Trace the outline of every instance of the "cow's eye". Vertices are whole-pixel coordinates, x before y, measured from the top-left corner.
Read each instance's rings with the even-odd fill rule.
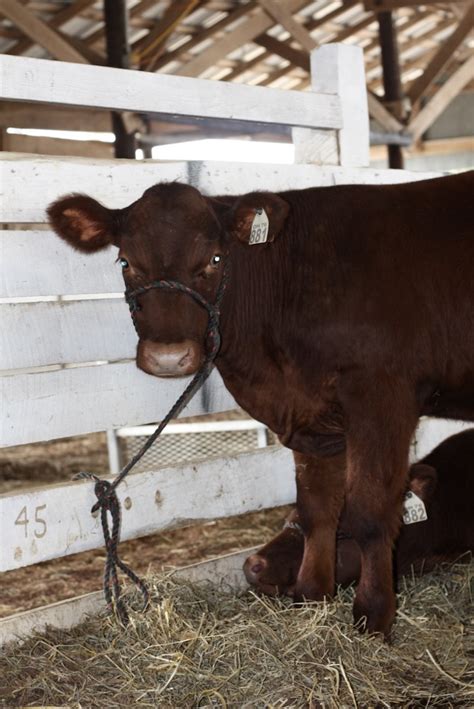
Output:
[[[124,258],[120,258],[119,260],[120,266],[121,264],[122,269],[126,269],[130,266],[129,265],[128,261]]]
[[[216,267],[218,266],[221,261],[221,256],[218,254],[216,254],[212,256],[210,263],[211,266]]]

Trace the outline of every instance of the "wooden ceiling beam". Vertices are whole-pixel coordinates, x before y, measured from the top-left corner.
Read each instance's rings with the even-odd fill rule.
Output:
[[[403,33],[408,29],[417,24],[420,20],[429,16],[432,14],[432,10],[428,12],[415,12],[410,19],[403,23],[398,25],[398,29],[400,33],[400,47],[402,43],[404,38]],[[363,49],[365,54],[369,54],[372,50],[380,48],[378,36],[376,35]]]
[[[237,77],[259,65],[261,63],[267,59],[272,55],[272,52],[265,51],[260,54],[252,59],[248,61],[239,63],[229,74],[224,77],[224,81],[234,81]]]
[[[197,34],[197,35],[181,45],[175,50],[166,53],[155,63],[154,68],[156,70],[169,63],[178,59],[184,54],[200,43],[211,37],[218,32],[223,30],[229,25],[241,18],[257,6],[257,2],[253,0],[242,6],[231,12],[224,18]]]
[[[406,7],[415,7],[421,4],[418,0],[364,0],[364,6],[367,11],[382,12],[394,10]],[[444,4],[459,4],[466,1],[464,0],[444,0]]]
[[[368,104],[368,108],[370,116],[379,123],[386,132],[393,132],[397,133],[403,130],[404,126],[398,119],[393,116],[383,104],[378,97],[377,97],[370,91],[367,92]]]
[[[255,42],[266,49],[270,53],[275,54],[290,62],[291,65],[299,67],[308,72],[310,71],[310,57],[308,52],[292,47],[288,42],[279,40],[272,36],[267,34],[266,34],[255,39]]]
[[[435,95],[430,100],[409,123],[407,128],[407,132],[411,133],[414,141],[417,141],[447,107],[451,101],[455,98],[471,80],[474,74],[474,56],[472,56],[460,66],[439,89]]]
[[[349,25],[338,32],[334,37],[329,40],[331,43],[335,43],[345,41],[345,40],[374,22],[375,18],[371,15],[369,15],[353,25]]]
[[[453,53],[465,39],[473,29],[474,25],[474,3],[471,2],[456,30],[445,40],[441,44],[438,50],[425,69],[422,75],[412,83],[407,93],[409,99],[413,105],[421,100],[423,96],[452,57]]]
[[[357,4],[358,0],[343,0],[338,8],[336,8],[330,12],[317,19],[310,18],[303,23],[305,28],[310,32],[340,16]]]
[[[156,5],[156,0],[142,0],[129,11],[129,21],[135,17],[139,17],[141,13],[146,11]],[[103,22],[102,26],[95,30],[83,40],[90,46],[91,46],[105,39],[105,22]]]
[[[440,25],[436,25],[436,27],[432,28],[425,33],[404,41],[402,40],[399,47],[402,69],[405,70],[406,63],[411,61],[405,56],[408,51],[414,47],[421,47],[425,49],[424,54],[418,55],[414,61],[418,61],[429,56],[431,59],[433,48],[436,50],[439,44],[431,37],[441,31]],[[380,66],[380,54],[366,62],[366,74],[375,68]],[[448,23],[445,27],[450,25]]]
[[[186,62],[174,73],[178,75],[189,76],[198,76],[232,52],[241,47],[269,29],[275,24],[274,20],[268,16],[264,10],[258,6],[247,15],[247,19],[234,30],[225,34],[221,39],[216,41],[206,50]],[[288,7],[291,13],[297,11],[306,5],[306,0],[288,0]]]
[[[202,0],[174,0],[168,7],[160,19],[149,33],[136,43],[133,51],[134,59],[143,69],[149,69],[156,59],[157,60],[164,49],[167,40],[178,24],[198,6],[203,4]]]
[[[292,65],[300,68],[309,73],[310,69],[310,61],[309,54],[301,50],[296,49],[292,47],[289,39],[283,42],[267,34],[256,37],[255,42],[269,51],[289,61]],[[331,41],[335,43],[341,42],[361,29],[374,21],[373,16],[369,16],[354,25],[341,29]],[[270,83],[273,81],[272,74],[264,81]],[[289,73],[292,69],[291,65],[285,70]],[[276,73],[278,74],[278,78],[281,76],[279,68]]]
[[[87,59],[63,36],[23,5],[17,0],[0,0],[0,13],[6,17],[36,44],[38,44],[54,57],[59,60],[80,63],[88,63]]]
[[[77,0],[56,13],[48,21],[49,25],[57,29],[59,28],[67,22],[77,16],[95,2],[95,0]],[[28,38],[22,38],[8,53],[15,55],[19,55],[23,54],[31,48],[36,43]],[[87,57],[83,46],[82,53]]]
[[[296,21],[293,17],[291,12],[281,3],[277,3],[276,0],[258,0],[259,4],[274,21],[288,31],[292,39],[297,41],[308,54],[316,47],[316,43],[304,25]]]
[[[259,6],[255,0],[251,1],[231,12],[228,16],[171,52],[164,55],[156,64],[155,69],[159,69],[171,61],[178,60],[186,52],[235,21],[255,10]],[[213,51],[213,56],[217,55],[221,58],[239,46],[238,41],[242,38],[241,44],[252,41],[260,32],[252,24],[252,16],[250,16],[244,31],[234,38],[230,47],[227,42],[228,35],[221,40],[221,49],[216,52],[214,46],[209,48],[209,52]],[[358,0],[346,0],[343,4],[325,15],[317,19],[310,18],[304,22],[302,26],[311,31],[343,14],[356,4]],[[243,66],[235,69],[225,80],[233,80],[247,69]],[[303,7],[306,3],[293,1],[288,7],[289,11],[295,12]],[[267,15],[265,31],[261,31],[261,37],[265,36],[266,31],[272,27],[274,23]],[[202,71],[213,64],[209,61]],[[265,18],[265,14],[261,11],[259,16]],[[261,54],[262,60],[267,57]],[[193,61],[194,57],[188,61]]]

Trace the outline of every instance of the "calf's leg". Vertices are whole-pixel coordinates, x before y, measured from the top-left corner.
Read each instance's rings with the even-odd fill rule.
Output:
[[[346,406],[348,424],[347,433],[347,467],[346,500],[347,523],[361,550],[361,573],[354,604],[354,615],[356,622],[364,618],[368,632],[381,632],[388,638],[396,611],[393,578],[393,546],[400,526],[403,497],[408,473],[409,446],[418,418],[416,407],[409,385],[402,381],[380,377],[376,377],[377,389],[372,389],[368,382],[356,392],[352,391]]]
[[[294,452],[296,472],[297,496],[297,506],[300,523],[305,535],[304,552],[294,591],[295,598],[305,598],[309,600],[321,600],[326,596],[333,596],[335,587],[336,533],[344,498],[344,484],[346,456],[342,454],[329,458],[321,458],[314,455],[308,455]]]

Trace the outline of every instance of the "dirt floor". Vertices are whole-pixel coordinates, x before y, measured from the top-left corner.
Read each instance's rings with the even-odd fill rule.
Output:
[[[121,547],[122,558],[138,573],[156,572],[170,566],[182,566],[243,548],[262,544],[269,539],[281,528],[288,508],[279,508],[216,521],[197,526],[174,530],[123,543]],[[108,460],[105,434],[95,434],[50,442],[6,449],[0,453],[0,493],[11,492],[32,486],[70,480],[74,474],[82,470],[91,470],[100,475],[108,473]],[[101,589],[104,560],[103,548],[0,574],[0,617],[96,590]]]

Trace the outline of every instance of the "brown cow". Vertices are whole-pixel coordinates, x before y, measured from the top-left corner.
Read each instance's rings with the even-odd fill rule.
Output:
[[[392,574],[392,544],[398,533],[403,494],[406,484],[409,444],[420,415],[474,419],[474,199],[474,171],[438,179],[398,185],[351,185],[273,193],[259,192],[228,198],[207,198],[191,186],[178,183],[154,185],[129,207],[109,210],[88,196],[72,195],[59,200],[49,208],[50,222],[59,235],[80,251],[93,252],[112,244],[118,246],[125,282],[130,290],[165,279],[179,282],[213,303],[226,268],[230,277],[221,308],[221,347],[215,363],[228,389],[243,408],[274,431],[294,453],[297,475],[297,497],[301,524],[305,532],[305,550],[296,585],[296,595],[319,600],[334,593],[336,531],[344,499],[352,534],[360,546],[362,568],[354,605],[355,619],[366,616],[368,630],[388,634],[396,611]],[[135,322],[138,335],[137,365],[155,376],[176,376],[195,372],[204,358],[207,311],[186,294],[154,288],[139,296]],[[254,244],[259,229],[266,241]]]
[[[420,573],[431,570],[436,564],[455,560],[467,552],[474,552],[474,477],[470,474],[474,467],[474,429],[469,429],[446,439],[421,461],[411,466],[409,473],[409,489],[424,501],[428,519],[412,524],[402,524],[395,548],[395,567],[399,577],[413,570]],[[304,551],[304,539],[299,523],[298,513],[295,508],[290,514],[282,531],[261,549],[246,560],[244,570],[248,582],[259,591],[270,595],[283,594],[292,595]],[[351,539],[343,510],[339,524],[336,552],[336,582],[343,586],[357,581],[360,574],[360,550],[355,540]]]

